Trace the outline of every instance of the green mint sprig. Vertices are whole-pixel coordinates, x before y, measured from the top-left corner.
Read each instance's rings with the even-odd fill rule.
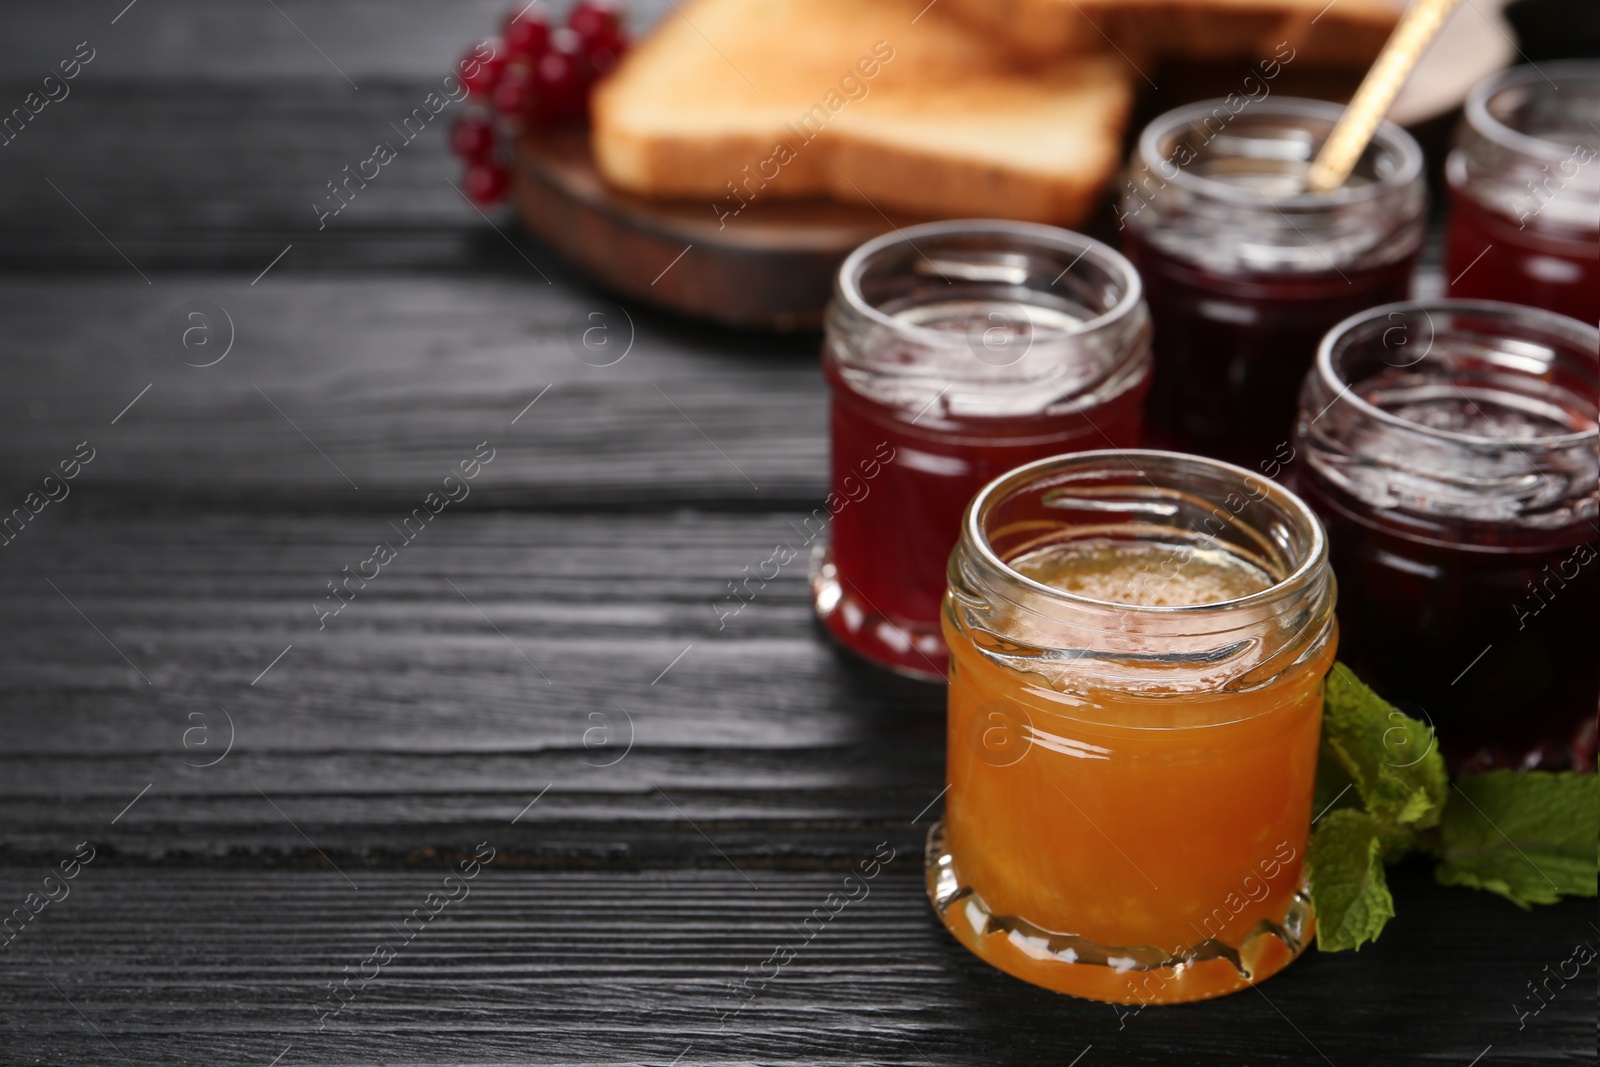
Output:
[[[1344,665],[1336,664],[1327,681],[1320,764],[1316,788],[1317,818],[1307,855],[1313,901],[1318,918],[1318,947],[1324,951],[1355,949],[1376,939],[1395,911],[1383,866],[1419,850],[1438,858],[1434,876],[1441,884],[1466,886],[1497,893],[1521,907],[1552,902],[1564,895],[1595,897],[1600,860],[1600,776],[1571,772],[1495,771],[1450,782],[1431,727],[1400,712],[1367,687]]]
[[[1435,854],[1442,860],[1435,873],[1441,884],[1465,886],[1495,892],[1522,907],[1555,902],[1562,895],[1595,897],[1597,866],[1596,836],[1600,818],[1600,776],[1570,772],[1520,772],[1501,770],[1461,778],[1444,812]]]

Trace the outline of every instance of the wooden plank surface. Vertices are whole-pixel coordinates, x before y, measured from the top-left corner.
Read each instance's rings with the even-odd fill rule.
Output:
[[[739,822],[737,849],[770,853],[770,827],[822,823],[804,834],[807,847],[833,855],[838,824],[879,824],[890,806],[922,806],[942,786],[942,694],[934,687],[882,677],[836,654],[812,622],[802,558],[745,602],[730,598],[726,583],[785,543],[799,545],[802,515],[665,513],[548,515],[482,510],[443,515],[390,569],[318,629],[325,582],[390,531],[378,516],[108,513],[68,497],[49,532],[29,530],[8,547],[17,565],[0,572],[0,595],[24,619],[0,678],[0,696],[20,706],[45,695],[51,714],[19,720],[0,762],[0,801],[14,814],[8,847],[32,853],[152,784],[122,850],[205,856],[234,846],[294,851],[301,843],[285,822],[262,823],[258,789],[282,802],[295,821],[312,820],[323,848],[401,852],[445,826],[498,823],[547,785],[553,792],[527,823],[611,823],[601,854],[631,832],[659,856],[662,826],[677,819],[657,787],[670,791],[687,816]],[[563,827],[547,848],[584,851],[582,832]],[[665,836],[692,851],[704,844],[693,834]],[[76,781],[86,760],[97,769],[91,781]]]
[[[11,281],[0,293],[0,320],[7,323],[12,348],[0,369],[0,400],[11,416],[0,421],[0,484],[17,496],[87,439],[98,451],[81,478],[85,496],[110,483],[134,497],[279,509],[391,507],[396,521],[486,439],[496,454],[472,485],[467,505],[635,507],[687,502],[817,506],[825,490],[825,405],[815,336],[775,337],[692,328],[568,283],[546,285],[524,266],[506,277],[466,278],[381,274],[345,278],[193,276],[145,287],[132,272],[84,281]],[[210,302],[214,347],[183,348],[182,338],[196,301]],[[580,340],[584,330],[604,329],[619,355],[591,353]]]
[[[465,107],[452,102],[411,139],[397,129],[476,40],[496,34],[509,5],[498,0],[405,0],[391,4],[362,0],[211,3],[189,0],[124,8],[125,2],[94,7],[22,6],[9,13],[0,44],[0,96],[8,113],[64,59],[92,54],[57,102],[46,105],[0,153],[0,269],[165,272],[217,267],[255,274],[290,243],[295,247],[281,266],[291,271],[338,269],[505,269],[532,257],[548,273],[554,261],[496,216],[517,247],[488,227],[459,193],[460,166],[446,151],[446,127]],[[321,225],[314,204],[384,140],[397,148],[397,158],[357,189],[349,207]],[[647,27],[669,6],[657,0],[628,4],[632,26]]]
[[[0,883],[20,899],[29,880],[85,839],[100,849],[98,882],[14,945],[2,996],[18,1056],[71,1059],[109,1053],[87,1017],[133,1062],[203,1061],[224,1046],[264,1063],[288,1046],[298,1062],[673,1062],[1068,1062],[1086,1048],[1112,1062],[1306,1063],[1466,1062],[1492,1044],[1526,1062],[1570,1062],[1585,1055],[1587,1004],[1560,999],[1520,1032],[1512,1006],[1527,981],[1585,937],[1586,904],[1522,913],[1483,895],[1436,888],[1416,866],[1396,873],[1400,922],[1360,956],[1310,956],[1255,997],[1119,1019],[1112,1008],[1057,999],[990,972],[958,949],[928,916],[915,866],[926,808],[941,788],[943,735],[938,689],[884,678],[834,652],[813,625],[798,561],[719,628],[727,582],[797,534],[804,511],[766,511],[754,493],[687,508],[667,493],[634,498],[635,474],[593,462],[589,504],[494,506],[475,496],[449,511],[321,631],[312,596],[387,527],[388,513],[347,488],[296,505],[296,476],[250,494],[207,492],[98,461],[5,550],[0,589],[9,607],[0,700],[13,713],[0,771]],[[506,902],[473,927],[463,915],[394,970],[364,1009],[319,1032],[306,993],[333,979],[434,868],[480,839],[496,843]],[[767,956],[763,942],[806,913],[825,873],[844,868],[888,840],[905,862],[861,914],[861,944],[838,936],[724,1032],[725,985]],[[64,357],[14,363],[7,372],[108,396],[122,383],[96,379]],[[815,374],[797,358],[736,371],[734,410],[753,411],[770,381]],[[512,487],[574,457],[561,439],[535,441],[506,477]],[[209,410],[207,377],[191,402],[214,440],[249,429]],[[301,386],[310,410],[330,426],[341,394]],[[727,486],[726,471],[686,463],[684,485],[707,480]],[[329,375],[310,364],[277,368],[283,383]],[[154,470],[172,470],[170,438],[145,452]],[[606,744],[584,744],[595,711],[605,715]],[[392,499],[407,501],[408,474],[397,465]],[[426,425],[426,405],[414,403],[402,419]],[[691,382],[695,353],[683,350],[679,375]],[[214,760],[226,721],[235,744]]]
[[[1413,913],[1395,921],[1378,950],[1304,958],[1257,990],[1202,1004],[1138,1012],[1053,995],[990,970],[960,948],[936,922],[924,896],[916,852],[900,851],[856,901],[809,939],[796,929],[840,883],[841,872],[779,872],[756,867],[578,873],[529,870],[497,858],[431,920],[396,929],[457,864],[455,855],[420,856],[412,871],[271,871],[138,870],[90,863],[67,898],[49,906],[12,946],[0,977],[7,1062],[267,1063],[288,1048],[281,1063],[931,1064],[1158,1064],[1210,1062],[1261,1065],[1439,1063],[1572,1064],[1592,1045],[1593,1019],[1586,981],[1560,990],[1520,1031],[1513,1005],[1543,963],[1560,964],[1584,934],[1592,908],[1579,901],[1523,914],[1507,904],[1485,910],[1469,895],[1432,886],[1409,870],[1398,878]],[[736,997],[729,984],[772,973],[761,965],[781,943],[799,950],[775,978]],[[367,975],[342,1012],[322,1019],[338,1002],[326,987],[347,973]],[[0,871],[0,891],[14,897],[38,879],[34,872]],[[384,967],[361,966],[381,942],[396,950]],[[1416,981],[1422,962],[1440,980]]]
[[[36,69],[41,77],[85,38],[99,51],[86,70],[110,79],[209,86],[227,85],[251,87],[260,96],[285,83],[344,85],[340,70],[363,91],[375,80],[425,80],[441,74],[477,39],[494,35],[507,13],[527,6],[503,0],[277,0],[271,4],[170,0],[141,8],[124,0],[63,9],[42,5],[18,5],[7,17],[7,33],[0,41],[0,70],[23,81]],[[671,0],[631,0],[623,6],[630,29],[643,30],[670,8]],[[542,2],[532,10],[560,20],[570,4]]]

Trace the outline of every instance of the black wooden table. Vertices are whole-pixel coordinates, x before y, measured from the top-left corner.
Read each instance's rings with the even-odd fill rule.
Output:
[[[0,43],[0,106],[9,111],[85,41],[94,58],[0,150],[0,515],[4,642],[0,690],[0,1027],[0,1063],[862,1063],[1229,1064],[1562,1063],[1595,1058],[1592,967],[1533,1014],[1528,986],[1599,935],[1588,901],[1522,912],[1492,897],[1435,887],[1422,865],[1392,872],[1399,919],[1360,955],[1308,955],[1269,984],[1213,1003],[1133,1012],[1043,993],[981,965],[944,934],[922,896],[921,842],[943,786],[942,692],[866,669],[832,649],[811,620],[802,555],[733,615],[728,585],[788,542],[824,494],[825,413],[814,339],[726,334],[610,302],[497,217],[487,221],[457,195],[440,119],[320,232],[314,202],[437,83],[462,45],[498,19],[500,2],[99,1],[9,9]],[[881,876],[752,998],[734,993],[862,859],[894,850]],[[627,356],[603,368],[569,340],[598,311]]]

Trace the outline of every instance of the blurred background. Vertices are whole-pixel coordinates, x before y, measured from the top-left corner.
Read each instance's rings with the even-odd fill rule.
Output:
[[[472,42],[493,34],[507,12],[500,0],[303,3],[292,0],[236,4],[139,1],[119,17],[83,6],[10,5],[0,46],[0,64],[16,102],[85,39],[96,55],[61,106],[53,106],[3,151],[4,255],[7,270],[109,271],[122,261],[82,216],[87,216],[141,269],[258,271],[291,241],[296,249],[276,269],[294,272],[357,268],[526,270],[522,262],[448,183],[461,180],[441,127],[407,146],[404,166],[390,168],[334,226],[320,232],[312,204],[332,175],[365,157],[366,143],[448,74]],[[1522,56],[1533,61],[1600,54],[1600,10],[1585,0],[1515,0],[1503,9]],[[1130,137],[1161,110],[1232,87],[1233,72],[1182,68],[1153,77],[1163,91],[1141,95]],[[1456,114],[1447,112],[1414,127],[1436,176]],[[1329,80],[1290,69],[1283,90],[1334,96],[1352,89],[1355,78]],[[630,32],[641,34],[669,7],[666,2],[639,0],[626,5]],[[1496,18],[1497,0],[1466,0],[1455,17],[1476,22]],[[559,17],[566,4],[542,5]]]

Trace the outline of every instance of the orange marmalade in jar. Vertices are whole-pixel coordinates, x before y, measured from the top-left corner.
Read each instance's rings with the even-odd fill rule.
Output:
[[[927,887],[935,909],[955,937],[987,962],[1023,980],[1076,996],[1129,1004],[1184,1002],[1225,994],[1273,975],[1299,954],[1314,929],[1302,868],[1310,826],[1325,678],[1336,650],[1335,595],[1322,526],[1307,506],[1282,486],[1221,461],[1154,451],[1099,451],[1051,458],[1018,468],[986,486],[970,504],[950,567],[943,625],[950,651],[947,810],[927,841]]]

